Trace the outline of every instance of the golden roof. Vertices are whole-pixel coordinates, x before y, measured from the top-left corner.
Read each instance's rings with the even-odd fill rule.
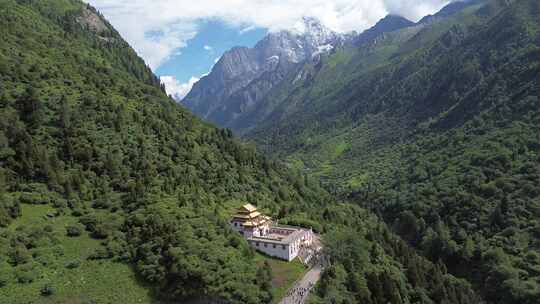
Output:
[[[242,206],[240,211],[242,211],[242,209],[251,213],[251,212],[255,212],[257,209],[256,207],[251,204],[247,203],[249,204],[246,204]]]
[[[251,204],[247,203],[249,204],[246,204],[242,207],[245,209],[251,212],[256,211],[257,209],[256,207]]]
[[[241,222],[243,226],[248,227],[253,227],[261,225],[271,220],[270,216],[266,216],[257,211],[256,207],[250,204],[246,204],[239,208],[237,212],[233,217],[233,221]]]
[[[256,211],[249,214],[236,214],[235,213],[234,218],[243,219],[254,219],[260,217],[261,215],[262,214],[257,211]]]
[[[268,217],[260,217],[262,218],[246,221],[241,224],[246,227],[254,227],[262,225],[266,223],[269,219]]]

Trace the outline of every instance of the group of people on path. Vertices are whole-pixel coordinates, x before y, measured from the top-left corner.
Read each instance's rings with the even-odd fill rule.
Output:
[[[297,286],[294,287],[287,292],[286,303],[289,304],[303,304],[307,298],[311,289],[314,287],[314,283],[310,281],[307,287]]]
[[[319,279],[322,270],[328,265],[328,261],[326,257],[322,252],[320,244],[317,237],[314,244],[308,248],[303,248],[304,250],[302,253],[301,260],[310,270],[305,274],[303,278],[296,282],[292,288],[288,290],[286,295],[280,302],[280,304],[304,304],[307,300],[310,293]]]

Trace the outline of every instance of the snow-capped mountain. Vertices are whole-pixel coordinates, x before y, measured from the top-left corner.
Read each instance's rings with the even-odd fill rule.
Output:
[[[285,109],[277,110],[273,101],[289,94],[285,79],[292,84],[303,83],[309,87],[310,80],[325,63],[323,57],[332,53],[347,49],[361,48],[368,52],[376,44],[378,39],[383,39],[389,33],[412,29],[407,34],[426,28],[459,12],[465,8],[483,0],[453,1],[436,14],[427,16],[417,23],[397,15],[389,15],[383,18],[372,27],[360,33],[341,34],[333,31],[314,18],[306,17],[292,30],[269,33],[252,48],[236,47],[225,53],[216,64],[209,75],[204,77],[194,85],[191,91],[181,102],[197,115],[222,127],[230,128],[241,133],[247,132],[265,118]]]
[[[198,115],[223,126],[227,126],[229,122],[245,112],[255,107],[258,101],[290,72],[308,60],[317,60],[320,55],[330,52],[346,42],[350,36],[337,33],[321,24],[317,19],[305,17],[295,30],[270,33],[252,48],[236,47],[225,53],[212,69],[211,73],[196,83],[191,91],[181,102]]]

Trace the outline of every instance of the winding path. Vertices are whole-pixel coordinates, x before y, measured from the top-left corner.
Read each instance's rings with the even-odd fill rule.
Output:
[[[318,264],[312,268],[288,291],[286,295],[278,304],[303,304],[308,298],[312,287],[317,283],[321,276],[322,266]]]

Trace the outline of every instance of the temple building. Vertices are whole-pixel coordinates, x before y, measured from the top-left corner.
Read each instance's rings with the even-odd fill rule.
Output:
[[[263,236],[267,234],[270,228],[271,218],[263,215],[257,211],[257,208],[250,204],[247,204],[238,209],[231,222],[233,226],[233,228],[239,232],[247,238],[255,236]]]
[[[230,222],[233,228],[244,236],[252,247],[268,255],[289,261],[293,260],[298,256],[304,261],[307,257],[303,253],[307,252],[313,241],[313,233],[311,229],[306,229],[298,227],[278,225],[273,222],[271,218],[260,213],[254,205],[247,204],[239,208]]]

